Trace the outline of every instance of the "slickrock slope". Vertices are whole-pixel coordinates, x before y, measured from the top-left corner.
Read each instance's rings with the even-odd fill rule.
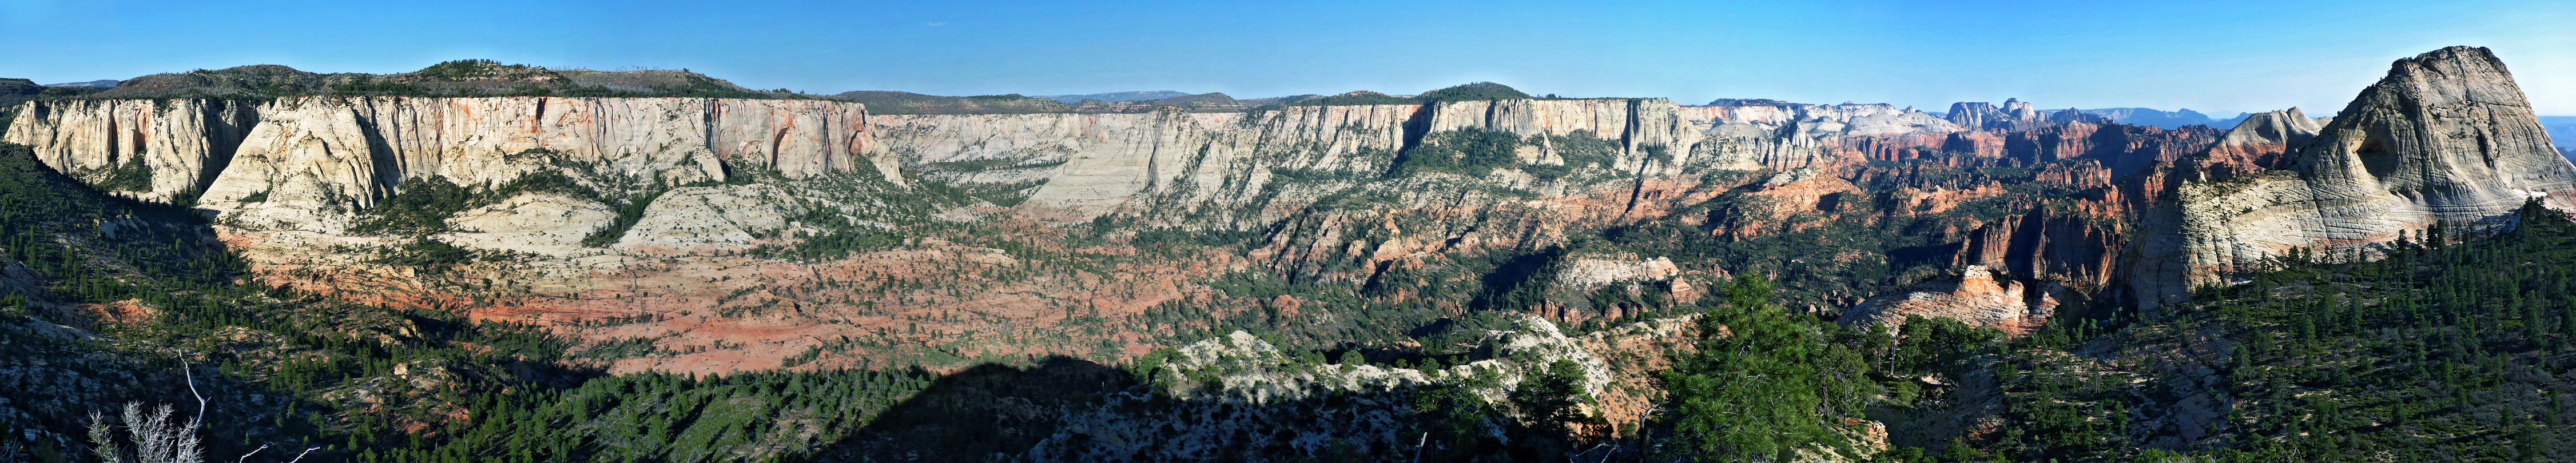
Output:
[[[2207,153],[2210,160],[2207,164],[2233,166],[2248,172],[2289,167],[2282,156],[2304,146],[2324,129],[2317,121],[2308,117],[2297,108],[2250,115],[2235,128],[2226,133]],[[2209,178],[2231,177],[2235,175],[2213,173]]]
[[[2230,178],[2188,182],[2175,186],[2173,201],[2141,217],[2145,235],[2130,282],[2142,302],[2152,305],[2186,300],[2191,286],[2221,282],[2230,275],[2294,248],[2373,249],[2442,222],[2487,226],[2505,225],[2513,209],[2532,198],[2561,210],[2576,206],[2576,167],[2556,152],[2504,64],[2485,48],[2451,47],[2396,61],[2388,75],[2362,93],[2304,145],[2291,167]],[[2305,129],[2295,112],[2277,122],[2248,121],[2249,135],[2229,135],[2231,144],[2248,138],[2293,140]]]
[[[1448,367],[1371,365],[1363,362],[1327,363],[1285,355],[1275,346],[1240,331],[1182,347],[1152,375],[1166,396],[1120,395],[1110,405],[1064,412],[1052,434],[1030,451],[1035,461],[1110,461],[1144,457],[1215,458],[1233,449],[1289,447],[1320,454],[1338,445],[1401,448],[1421,436],[1402,434],[1404,416],[1387,411],[1406,406],[1399,391],[1435,387],[1453,387],[1500,406],[1516,406],[1514,391],[1526,388],[1543,374],[1576,378],[1577,392],[1598,400],[1576,411],[1579,415],[1598,420],[1573,432],[1607,436],[1629,431],[1663,397],[1649,386],[1658,363],[1611,364],[1600,357],[1630,352],[1687,349],[1695,317],[1648,320],[1578,337],[1564,336],[1554,324],[1540,319],[1520,319],[1511,330],[1487,331],[1475,359]],[[1543,420],[1530,410],[1514,410],[1524,422]],[[1550,371],[1570,363],[1575,371]],[[1172,422],[1191,422],[1192,426],[1168,426]],[[1488,426],[1488,432],[1501,432],[1500,426]]]

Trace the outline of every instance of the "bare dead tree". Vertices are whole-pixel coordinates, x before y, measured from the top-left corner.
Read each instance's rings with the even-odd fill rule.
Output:
[[[123,441],[119,440],[109,416],[97,411],[91,413],[88,429],[93,446],[92,450],[102,463],[204,463],[204,454],[197,431],[202,425],[209,402],[195,386],[193,378],[193,367],[182,359],[182,370],[190,392],[200,407],[185,423],[177,422],[173,406],[162,404],[147,410],[139,400],[125,403],[120,417],[126,432]],[[236,459],[239,463],[271,446],[264,444]],[[319,446],[306,449],[288,463],[296,463]]]
[[[177,422],[174,409],[166,404],[146,409],[141,402],[128,402],[123,408],[121,416],[126,433],[125,442],[132,444],[130,449],[120,444],[106,416],[98,412],[92,412],[89,429],[93,443],[93,452],[105,463],[203,463],[203,456],[195,430],[202,424],[200,419],[192,418],[184,423]]]

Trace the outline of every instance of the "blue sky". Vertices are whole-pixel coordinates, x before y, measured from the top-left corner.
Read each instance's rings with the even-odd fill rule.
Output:
[[[477,58],[553,66],[688,68],[752,87],[833,93],[850,90],[900,90],[934,94],[1069,94],[1140,90],[1219,91],[1241,98],[1364,90],[1407,93],[1472,81],[1497,81],[1534,93],[1574,96],[1662,96],[1695,105],[1716,98],[1772,98],[1803,102],[1885,102],[1941,110],[1952,101],[1999,101],[2012,96],[2046,107],[2187,107],[2218,115],[2300,106],[2318,113],[2336,110],[2395,59],[2447,45],[2480,45],[2498,50],[2543,114],[2576,115],[2576,27],[2576,1],[2376,1],[1994,2],[1990,1],[1565,3],[1561,2],[1049,2],[566,2],[532,6],[515,2],[180,2],[0,0],[0,75],[53,83],[254,64],[283,64],[310,71],[391,73],[450,59]]]

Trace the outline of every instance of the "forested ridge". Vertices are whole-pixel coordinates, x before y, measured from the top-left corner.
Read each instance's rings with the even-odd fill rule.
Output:
[[[2382,258],[2364,261],[2355,251],[2297,252],[2271,262],[2274,269],[2200,294],[2199,300],[2135,322],[2064,324],[2020,341],[1995,364],[2011,406],[2004,416],[2015,428],[1994,434],[1987,449],[2003,459],[2081,461],[2167,454],[2145,446],[2224,461],[2566,461],[2576,456],[2569,446],[2569,393],[2576,389],[2567,377],[2576,366],[2569,339],[2576,338],[2576,228],[2566,214],[2531,203],[2519,211],[2513,228],[2438,226],[2398,244]]]

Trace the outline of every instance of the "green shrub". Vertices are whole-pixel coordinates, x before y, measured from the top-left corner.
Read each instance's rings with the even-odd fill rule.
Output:
[[[1399,155],[1389,177],[1403,177],[1426,172],[1441,172],[1482,178],[1496,168],[1515,167],[1520,163],[1516,150],[1525,143],[1522,138],[1509,132],[1470,127],[1458,130],[1431,134],[1425,137],[1423,143]]]
[[[1532,99],[1532,96],[1505,85],[1489,82],[1476,82],[1425,92],[1419,98],[1426,103],[1453,101],[1503,100],[1512,99]]]

